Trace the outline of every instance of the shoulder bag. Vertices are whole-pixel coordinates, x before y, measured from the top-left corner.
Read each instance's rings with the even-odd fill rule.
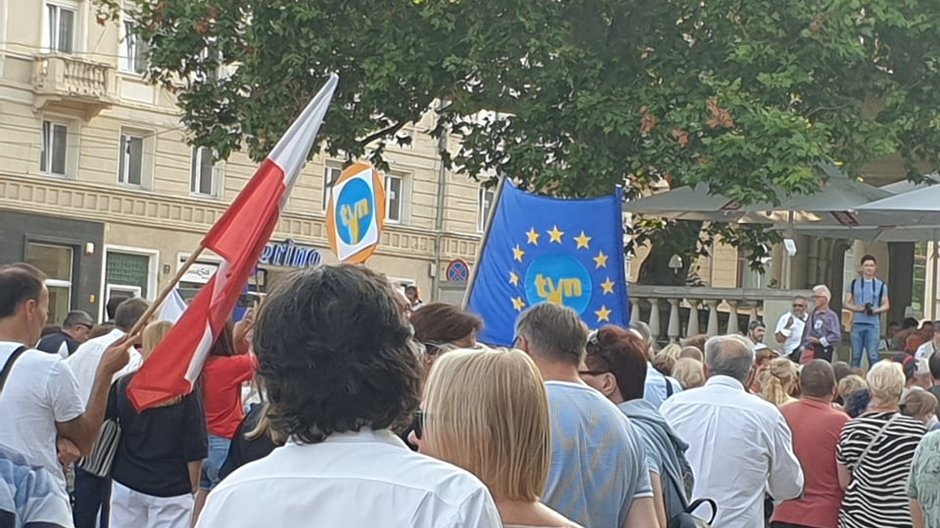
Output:
[[[873,447],[880,441],[887,429],[902,413],[897,412],[882,426],[860,455],[858,460],[852,469],[853,473],[852,478],[854,481],[854,473],[861,465]]]
[[[119,422],[116,418],[104,420],[99,431],[99,435],[89,455],[81,459],[76,463],[76,467],[86,472],[101,478],[110,478],[113,465],[122,432]],[[122,390],[122,383],[126,377],[114,383],[111,390]]]

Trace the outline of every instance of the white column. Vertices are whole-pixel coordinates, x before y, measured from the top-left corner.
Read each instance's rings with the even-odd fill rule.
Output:
[[[660,299],[656,298],[650,298],[649,300],[651,307],[651,311],[648,324],[650,328],[651,334],[654,340],[658,339],[660,335],[660,324],[659,305]]]
[[[687,327],[686,336],[688,338],[699,334],[700,330],[698,308],[700,304],[700,301],[696,299],[686,299],[690,309]]]
[[[727,334],[735,334],[739,333],[739,326],[737,314],[737,310],[739,302],[736,300],[724,300],[729,305],[730,309],[729,317],[727,327]]]
[[[639,300],[631,296],[630,298],[631,308],[631,316],[630,321],[632,322],[636,321],[640,321],[640,313]]]
[[[668,334],[670,344],[677,342],[680,330],[680,311],[679,309],[680,299],[674,298],[670,298],[668,301],[670,305],[670,314],[667,329],[667,336]]]
[[[719,300],[710,299],[705,301],[705,303],[708,308],[709,315],[708,316],[707,329],[706,331],[707,335],[712,336],[718,335],[719,331],[719,316],[717,306],[718,308]]]

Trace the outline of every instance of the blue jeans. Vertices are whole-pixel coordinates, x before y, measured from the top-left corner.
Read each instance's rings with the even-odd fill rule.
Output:
[[[863,349],[866,349],[869,362],[869,368],[879,361],[880,328],[880,324],[853,324],[851,332],[851,340],[852,354],[851,367],[861,367]]]
[[[204,490],[212,490],[220,481],[219,473],[227,457],[231,442],[229,439],[210,434],[208,436],[208,457],[204,460],[201,477],[200,488]]]

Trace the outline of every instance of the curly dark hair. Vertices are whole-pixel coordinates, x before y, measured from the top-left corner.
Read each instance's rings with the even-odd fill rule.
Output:
[[[364,267],[341,265],[302,270],[293,273],[278,283],[268,296],[259,314],[254,331],[253,346],[259,360],[258,373],[266,389],[271,405],[268,415],[272,431],[306,444],[321,442],[332,434],[359,430],[363,427],[383,429],[408,424],[419,404],[421,369],[411,328],[399,307],[395,292],[385,278]]]

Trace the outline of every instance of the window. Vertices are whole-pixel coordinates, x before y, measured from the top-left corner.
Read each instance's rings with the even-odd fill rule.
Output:
[[[403,199],[402,192],[403,186],[402,178],[398,176],[386,175],[385,180],[386,204],[386,221],[393,223],[401,223],[403,206]]]
[[[141,297],[147,297],[151,271],[151,257],[146,255],[113,251],[108,251],[106,261],[106,283],[109,290],[117,290],[122,292],[133,293]]]
[[[327,210],[329,203],[329,197],[330,184],[336,181],[339,177],[342,171],[340,167],[325,166],[323,185],[322,202],[322,207],[323,211]]]
[[[74,49],[74,44],[76,9],[54,4],[47,4],[48,30],[48,36],[47,49],[51,52],[55,52],[72,53]]]
[[[137,24],[132,21],[126,21],[123,23],[124,31],[124,35],[123,52],[121,58],[121,69],[126,72],[141,74],[145,72],[147,67],[146,61],[147,47],[147,43],[140,38],[136,31]]]
[[[143,138],[138,136],[127,133],[122,133],[120,143],[120,161],[118,181],[123,184],[139,186],[142,184],[143,150]]]
[[[491,189],[481,188],[479,194],[479,205],[480,203],[478,222],[478,230],[482,233],[485,229],[487,220],[489,216],[494,196],[494,191]]]
[[[73,252],[72,247],[29,242],[26,249],[26,261],[41,270],[47,275],[46,285],[49,291],[49,320],[57,323],[63,321],[71,308],[72,273],[73,267]]]
[[[42,139],[40,169],[42,173],[64,176],[67,174],[68,134],[68,127],[66,124],[47,121],[43,121],[42,128]]]
[[[214,151],[208,147],[194,147],[192,155],[191,174],[191,193],[200,195],[216,197],[219,196],[221,184],[221,166],[216,163],[216,157]]]

